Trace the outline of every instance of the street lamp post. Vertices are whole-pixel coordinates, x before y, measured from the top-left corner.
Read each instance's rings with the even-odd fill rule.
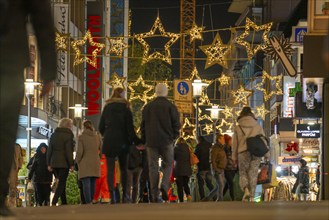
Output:
[[[82,111],[88,108],[86,107],[84,107],[80,104],[75,104],[75,106],[73,107],[69,107],[69,109],[74,109],[74,117],[76,121],[76,141],[78,137],[78,133],[79,129],[82,116]]]
[[[27,161],[28,163],[31,157],[31,133],[32,129],[31,124],[31,100],[34,94],[34,89],[36,85],[40,85],[40,83],[32,81],[34,80],[32,79],[26,79],[25,84],[25,94],[27,98],[28,116],[26,132],[27,130]]]
[[[199,128],[198,130],[199,124],[198,118],[199,100],[200,96],[201,98],[203,87],[204,87],[208,85],[207,83],[203,83],[200,79],[195,79],[192,84],[193,88],[193,97],[195,98],[196,102],[195,119],[196,135],[198,138],[199,134]]]
[[[206,109],[206,110],[210,111],[210,116],[213,120],[213,144],[217,143],[216,142],[216,124],[219,117],[219,112],[223,110],[223,108],[219,108],[218,106],[213,105],[212,108]]]

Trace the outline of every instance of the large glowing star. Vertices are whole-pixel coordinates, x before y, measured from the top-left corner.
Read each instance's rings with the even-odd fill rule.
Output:
[[[211,45],[208,45],[200,46],[200,48],[206,55],[207,56],[205,68],[207,69],[209,67],[215,64],[218,64],[226,68],[228,67],[227,64],[226,56],[230,50],[230,46],[228,45],[223,44],[220,36],[219,33],[217,33]]]
[[[125,86],[124,88],[124,83],[126,79],[126,77],[121,77],[117,75],[118,74],[114,72],[111,77],[111,79],[106,83],[108,84],[113,88],[111,89],[119,88],[123,88],[124,90]]]
[[[167,32],[166,32],[161,21],[159,17],[158,16],[150,31],[145,33],[136,34],[135,37],[142,45],[144,49],[142,61],[142,65],[154,59],[158,59],[166,62],[171,65],[171,56],[170,47],[177,41],[180,36],[181,35],[173,33]],[[147,38],[155,37],[155,35],[157,30],[160,32],[160,36],[170,38],[170,40],[165,44],[164,49],[164,54],[157,51],[150,54],[150,47],[148,43],[144,40]]]
[[[238,104],[240,103],[244,105],[248,105],[248,100],[249,96],[253,95],[251,90],[246,90],[241,84],[240,87],[237,91],[231,91],[232,96],[233,94],[234,100],[234,104]]]
[[[263,92],[263,96],[265,101],[269,100],[273,95],[282,95],[283,93],[281,86],[282,76],[282,75],[275,76],[271,76],[265,71],[263,71],[262,80],[261,82],[256,84],[254,87],[254,88]],[[269,81],[275,80],[275,84],[276,92],[275,90],[271,90],[269,93],[264,87],[265,83],[266,83],[266,79],[271,80]]]

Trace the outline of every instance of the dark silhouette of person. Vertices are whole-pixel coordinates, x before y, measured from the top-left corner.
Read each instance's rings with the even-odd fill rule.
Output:
[[[56,77],[56,58],[55,43],[54,24],[51,13],[50,0],[0,0],[0,57],[0,153],[0,216],[9,216],[14,214],[5,204],[5,199],[8,193],[8,177],[12,162],[18,124],[18,118],[24,94],[24,68],[29,67],[30,63],[28,41],[28,35],[26,27],[28,20],[32,23],[34,34],[37,38],[38,46],[41,62],[40,75],[43,85],[41,93],[42,96],[48,93],[53,85],[53,81]]]

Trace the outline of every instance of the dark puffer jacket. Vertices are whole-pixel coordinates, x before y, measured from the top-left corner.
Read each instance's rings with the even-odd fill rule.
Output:
[[[46,156],[47,152],[43,154],[41,151],[41,148],[44,147],[47,149],[47,145],[39,145],[39,147],[38,147],[31,166],[30,169],[28,177],[30,181],[31,179],[36,183],[51,183],[52,181],[52,173],[48,171],[47,164]]]
[[[225,170],[235,170],[237,169],[235,165],[234,164],[232,157],[232,147],[227,145],[225,145],[224,149],[226,154],[227,160],[227,166],[226,164]]]
[[[74,146],[74,136],[72,132],[69,128],[62,128],[58,127],[52,135],[50,139],[49,146],[47,153],[47,164],[53,168],[69,168],[73,166],[74,164],[73,156]]]
[[[103,137],[103,144],[102,151],[106,156],[111,157],[115,157],[123,153],[128,154],[129,146],[133,143],[137,145],[141,143],[134,130],[132,114],[128,106],[128,102],[122,98],[111,98],[108,103],[104,108],[102,114],[99,125],[99,130]]]
[[[189,146],[186,144],[178,144],[174,149],[174,158],[175,162],[174,171],[174,175],[175,177],[182,176],[191,176],[192,172],[190,161],[190,157]]]

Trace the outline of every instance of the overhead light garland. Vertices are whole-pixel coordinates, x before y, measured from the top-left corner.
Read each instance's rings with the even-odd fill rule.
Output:
[[[177,41],[180,36],[181,35],[173,33],[167,32],[166,32],[161,21],[159,17],[157,17],[150,31],[145,33],[137,34],[134,36],[142,45],[144,49],[143,55],[142,64],[144,64],[154,59],[158,59],[168,63],[168,64],[172,64],[171,60],[171,56],[170,47]],[[160,36],[170,38],[170,40],[165,44],[164,49],[164,54],[157,52],[150,54],[150,48],[149,44],[145,41],[145,38],[155,37],[154,36],[157,30],[159,30],[160,34]]]
[[[229,85],[230,79],[232,79],[228,76],[226,76],[223,72],[221,76],[222,77],[217,78],[217,79],[219,82],[221,86]]]
[[[75,52],[75,57],[73,65],[78,65],[84,62],[86,62],[90,64],[92,66],[96,68],[97,68],[97,56],[105,46],[105,44],[95,42],[92,37],[90,31],[88,30],[82,40],[75,40],[71,42],[72,47]],[[81,50],[80,52],[79,46],[85,45],[87,41],[89,42],[90,46],[94,47],[93,48],[91,56],[92,58],[87,57],[90,55],[81,55]]]
[[[109,51],[108,49],[107,54],[116,54],[116,55],[121,57],[123,54],[124,50],[128,48],[129,47],[127,43],[124,42],[124,37],[113,38],[107,37],[109,44]]]
[[[229,118],[233,118],[233,108],[231,108],[225,105],[224,109],[220,112],[223,114],[224,114],[225,119]]]
[[[240,87],[237,91],[231,91],[232,96],[233,94],[234,100],[234,104],[238,104],[240,103],[244,105],[248,105],[248,100],[249,96],[253,95],[252,94],[252,90],[246,90],[241,84]]]
[[[115,71],[112,75],[110,80],[106,82],[108,83],[107,84],[111,86],[113,90],[114,89],[117,88],[121,88],[125,89],[124,82],[125,84],[126,78],[127,77],[122,77],[118,76],[118,75]]]
[[[57,31],[56,30],[55,36],[56,50],[59,51],[59,50],[64,51],[68,51],[68,41],[70,37],[70,34],[63,34]]]
[[[224,68],[228,68],[226,57],[226,56],[230,50],[230,46],[222,43],[221,37],[220,37],[219,33],[217,33],[211,45],[198,46],[200,47],[200,48],[207,56],[205,68],[206,69],[211,66],[215,64],[218,64],[224,67]]]
[[[260,106],[256,107],[256,111],[255,114],[256,118],[260,118],[264,120],[265,120],[265,116],[269,113],[271,112],[266,109],[265,108],[264,104],[263,104]]]
[[[205,27],[199,27],[195,24],[194,23],[192,27],[188,32],[188,33],[190,36],[190,40],[191,44],[194,40],[203,40],[202,33]]]
[[[141,74],[138,79],[133,83],[129,83],[128,86],[129,91],[130,89],[130,93],[129,102],[136,100],[139,100],[143,102],[145,104],[142,106],[145,106],[149,100],[155,97],[155,95],[154,94],[150,95],[149,94],[153,89],[154,91],[154,87],[155,86],[146,84],[142,76]],[[140,94],[136,94],[136,89],[135,91],[134,87],[138,87],[140,86],[146,89]]]
[[[267,72],[263,70],[262,80],[261,82],[256,84],[254,87],[256,89],[263,92],[263,96],[265,101],[269,100],[273,95],[282,95],[283,93],[281,86],[282,76],[283,75],[274,76],[270,76]],[[273,90],[268,93],[266,89],[263,86],[265,85],[266,79],[270,80],[271,81],[275,80],[275,85],[276,91],[273,91]]]
[[[250,60],[259,50],[263,50],[270,44],[268,36],[269,32],[271,29],[273,22],[258,26],[247,17],[246,20],[245,32],[236,38],[236,42],[240,45],[244,46],[246,48],[247,52],[248,60]],[[263,32],[262,36],[263,42],[255,46],[253,46],[253,39],[251,43],[251,45],[248,41],[244,40],[250,35],[250,27],[252,27],[256,32],[263,31]]]

